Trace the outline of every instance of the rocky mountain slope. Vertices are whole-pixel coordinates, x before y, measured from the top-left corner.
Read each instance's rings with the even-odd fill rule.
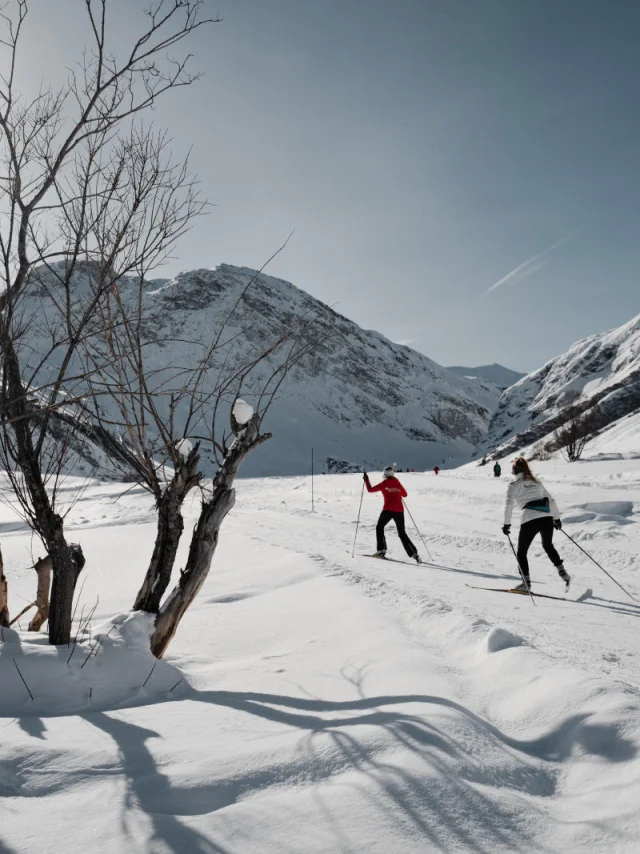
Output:
[[[500,394],[488,383],[479,384],[457,376],[416,351],[392,342],[377,332],[365,330],[288,282],[261,274],[243,295],[244,289],[256,271],[222,264],[214,269],[196,270],[178,275],[175,280],[150,282],[145,298],[147,318],[144,331],[147,365],[158,372],[172,365],[195,365],[203,352],[197,342],[208,342],[235,306],[221,340],[227,343],[215,360],[204,393],[212,388],[221,359],[239,362],[264,348],[286,329],[311,319],[314,348],[289,374],[265,420],[264,428],[273,432],[273,439],[248,458],[241,472],[245,475],[284,475],[308,472],[314,450],[317,471],[327,470],[327,458],[374,470],[394,461],[402,468],[425,468],[441,463],[467,460],[484,435]],[[50,296],[54,285],[43,286],[32,309],[31,345],[35,360],[46,351],[49,330],[57,310]],[[273,361],[262,365],[254,381],[254,396],[245,389],[242,394],[251,404]],[[100,454],[89,454],[85,464],[90,466]],[[100,406],[109,412],[109,402],[101,400]],[[215,463],[207,461],[210,472]]]
[[[503,393],[497,410],[492,419],[487,437],[480,445],[479,454],[501,457],[527,447],[548,437],[567,420],[569,407],[581,413],[593,413],[596,428],[601,431],[640,409],[640,314],[625,324],[603,333],[590,336],[576,343],[566,352],[546,363],[543,367],[521,379]]]
[[[526,375],[524,374],[507,368],[497,363],[493,364],[473,367],[455,366],[448,366],[447,370],[459,376],[467,378],[477,378],[493,384],[502,390],[512,385]]]

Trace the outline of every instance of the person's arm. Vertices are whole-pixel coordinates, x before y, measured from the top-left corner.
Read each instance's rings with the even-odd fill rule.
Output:
[[[368,492],[371,493],[382,491],[384,485],[384,481],[374,486],[371,485],[368,479],[364,481]]]
[[[402,497],[407,497],[408,494],[406,490],[402,484],[398,481],[398,484],[400,488],[400,492]]]
[[[512,516],[513,508],[515,500],[515,482],[511,482],[508,486],[504,512],[504,525],[510,525]]]

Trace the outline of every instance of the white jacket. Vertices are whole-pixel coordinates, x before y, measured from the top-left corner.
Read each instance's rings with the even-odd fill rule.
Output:
[[[524,478],[524,474],[520,473],[509,483],[505,505],[504,524],[510,524],[515,503],[522,510],[521,525],[534,519],[549,517],[556,519],[560,518],[559,510],[555,501],[548,491],[540,481],[533,481]],[[525,505],[547,497],[549,504],[549,511],[525,508]]]

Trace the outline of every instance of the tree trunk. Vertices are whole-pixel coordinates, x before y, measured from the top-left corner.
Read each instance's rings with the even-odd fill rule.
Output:
[[[241,463],[254,448],[269,438],[271,434],[259,435],[259,419],[256,413],[249,422],[240,429],[233,444],[227,453],[213,484],[213,496],[207,501],[203,501],[199,518],[192,537],[187,562],[178,582],[159,612],[151,640],[151,652],[160,659],[174,635],[184,614],[197,595],[208,575],[219,537],[219,531],[224,519],[235,503],[235,491],[232,487]]]
[[[28,629],[30,631],[38,631],[49,617],[50,606],[49,597],[51,585],[52,565],[49,555],[38,560],[34,566],[36,572],[38,577],[36,601],[37,611],[30,623]]]
[[[71,638],[73,603],[73,598],[78,577],[85,561],[81,547],[66,543],[60,522],[60,527],[51,543],[47,543],[52,566],[53,578],[49,618],[49,640],[51,644],[68,644]]]
[[[134,609],[157,614],[160,609],[160,603],[170,582],[178,548],[184,527],[181,508],[188,493],[200,480],[201,474],[197,469],[199,462],[198,446],[196,445],[177,469],[173,478],[158,501],[157,533],[152,557],[143,583],[134,601]]]
[[[78,575],[84,563],[81,549],[73,549],[66,541],[63,530],[63,520],[55,511],[48,494],[40,466],[41,462],[34,445],[32,433],[32,419],[26,392],[21,379],[19,359],[13,342],[5,330],[2,340],[4,381],[2,405],[3,415],[9,419],[16,419],[12,425],[15,440],[14,447],[15,460],[23,476],[33,510],[33,526],[43,541],[52,562],[53,582],[49,620],[49,639],[51,644],[64,644],[69,642],[71,634],[73,596]]]
[[[4,574],[2,554],[0,550],[0,626],[7,627],[10,625],[8,604],[8,586],[6,578]]]
[[[179,581],[161,610],[156,620],[155,628],[151,641],[151,652],[160,659],[174,635],[184,614],[197,595],[207,577],[218,541],[220,525],[235,503],[235,489],[219,489],[211,500],[203,502],[201,512],[191,542],[187,564],[181,573]]]

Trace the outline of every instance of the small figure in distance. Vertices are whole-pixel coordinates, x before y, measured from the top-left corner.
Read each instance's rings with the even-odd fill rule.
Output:
[[[498,461],[496,461],[493,468],[493,472],[495,477],[498,478],[501,476],[501,467]]]

